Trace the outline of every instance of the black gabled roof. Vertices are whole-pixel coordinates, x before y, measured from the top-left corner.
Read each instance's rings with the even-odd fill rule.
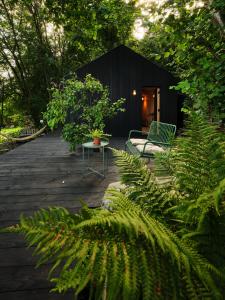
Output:
[[[156,67],[169,74],[171,75],[169,76],[173,76],[169,71],[156,62],[148,59],[143,56],[140,54],[136,52],[130,48],[124,45],[120,45],[110,50],[102,55],[78,68],[76,71],[78,71],[92,63],[97,61],[100,60],[106,56],[108,56],[114,53],[114,52],[122,50],[137,56],[137,57],[141,58],[141,59],[146,61],[146,63],[155,65]]]

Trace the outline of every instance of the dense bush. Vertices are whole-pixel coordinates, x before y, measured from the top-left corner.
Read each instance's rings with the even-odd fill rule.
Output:
[[[19,136],[23,128],[21,127],[15,127],[13,128],[7,128],[1,129],[1,131],[0,132],[1,134],[2,132],[4,136],[2,136],[0,133],[0,142],[1,143],[6,142],[7,140],[7,138],[5,137],[3,137],[5,136],[9,135],[7,136],[15,137]]]
[[[205,115],[216,121],[223,121],[225,124],[225,99],[224,95],[225,89],[225,79],[224,75],[225,71],[225,55],[224,51],[225,47],[225,0],[198,1],[188,0],[178,0],[174,1],[158,1],[157,5],[154,0],[150,3],[149,14],[155,18],[148,18],[147,22],[145,38],[138,44],[137,50],[149,59],[157,60],[179,79],[179,83],[175,88],[188,96],[186,99],[187,104],[195,109],[205,113]]]
[[[116,101],[112,102],[109,97],[109,91],[107,87],[105,87],[97,80],[90,75],[87,75],[83,82],[77,79],[70,79],[61,83],[60,87],[56,88],[57,87],[52,88],[52,100],[48,105],[47,111],[44,115],[51,130],[61,124],[63,125],[63,138],[70,143],[70,149],[74,150],[78,144],[82,143],[86,139],[86,135],[93,129],[98,129],[103,130],[105,126],[105,120],[113,117],[119,112],[125,111],[122,107],[125,99],[120,99]]]

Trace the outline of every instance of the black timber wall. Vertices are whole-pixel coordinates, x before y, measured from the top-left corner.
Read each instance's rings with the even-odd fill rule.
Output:
[[[178,96],[176,92],[169,89],[169,87],[175,84],[175,80],[171,74],[157,65],[149,61],[125,46],[119,46],[97,59],[77,70],[77,74],[79,78],[83,78],[87,74],[91,74],[98,79],[105,85],[109,86],[111,100],[114,101],[122,97],[126,98],[125,113],[120,113],[111,120],[107,121],[106,131],[114,136],[127,136],[130,129],[141,129],[141,92],[143,87],[160,87],[161,113],[161,121],[169,123],[177,124],[178,106]],[[135,88],[137,94],[133,97],[132,92]]]

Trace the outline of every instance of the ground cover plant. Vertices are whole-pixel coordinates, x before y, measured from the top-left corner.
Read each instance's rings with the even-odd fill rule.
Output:
[[[4,134],[2,135],[8,136],[6,135],[13,137],[18,137],[23,129],[23,127],[17,127],[13,128],[5,128],[1,129],[0,133]],[[7,138],[3,136],[0,134],[0,143],[3,143],[7,141]]]
[[[119,190],[111,189],[106,192],[107,208],[89,209],[85,205],[79,214],[73,214],[63,208],[53,208],[39,211],[32,217],[22,217],[19,224],[8,229],[9,231],[22,233],[30,246],[36,246],[35,254],[39,255],[39,265],[51,261],[53,265],[50,275],[55,285],[54,291],[63,292],[72,288],[77,296],[85,288],[89,289],[90,299],[222,299],[224,294],[224,274],[225,260],[224,249],[225,239],[224,235],[225,165],[225,144],[224,135],[219,132],[214,125],[208,123],[199,115],[195,113],[190,113],[186,129],[181,137],[176,141],[173,149],[170,154],[159,157],[157,164],[171,175],[171,181],[164,185],[158,184],[155,176],[157,171],[150,171],[146,164],[137,157],[130,155],[123,151],[113,150],[120,173],[121,182],[126,185],[125,189]],[[56,276],[53,271],[60,268],[60,274]]]

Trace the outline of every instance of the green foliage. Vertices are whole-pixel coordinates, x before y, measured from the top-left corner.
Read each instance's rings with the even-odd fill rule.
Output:
[[[120,169],[122,181],[128,185],[127,194],[131,193],[131,200],[139,202],[145,210],[149,211],[154,216],[167,224],[172,230],[176,230],[177,234],[196,246],[199,252],[224,273],[225,267],[225,257],[224,252],[225,240],[224,233],[225,217],[224,213],[225,165],[225,142],[224,133],[219,130],[216,126],[205,121],[202,116],[196,113],[191,113],[186,110],[189,115],[186,124],[186,128],[181,137],[177,138],[174,146],[171,151],[158,155],[154,172],[157,176],[161,175],[163,168],[163,176],[166,174],[171,176],[171,181],[162,187],[160,184],[157,188],[153,175],[148,171],[147,167],[136,158],[125,154],[118,154],[117,164]],[[155,198],[150,192],[155,189],[160,193]]]
[[[188,96],[187,104],[197,110],[199,109],[216,121],[225,119],[225,99],[224,95],[225,89],[225,82],[224,78],[225,66],[224,62],[225,58],[224,48],[225,46],[225,15],[224,17],[225,2],[216,0],[207,1],[178,0],[174,1],[167,1],[160,7],[156,8],[155,6],[150,8],[150,13],[157,16],[154,22],[148,22],[148,32],[144,40],[139,43],[138,50],[150,59],[155,59],[170,70],[180,81],[175,88]]]
[[[17,127],[18,126],[24,126],[27,121],[28,117],[25,116],[23,111],[19,105],[18,103],[19,101],[19,97],[16,97],[16,98],[12,96],[12,92],[9,86],[8,85],[4,86],[0,84],[1,97],[0,102],[2,102],[0,105],[0,116],[1,122],[4,124],[0,124],[4,127],[8,127],[13,126]]]
[[[70,149],[72,151],[74,151],[79,144],[83,143],[85,135],[84,134],[86,131],[87,133],[89,129],[87,125],[85,124],[75,125],[77,124],[71,124],[69,123],[64,125],[62,133],[64,139],[69,143]]]
[[[109,97],[109,91],[107,87],[105,87],[97,80],[90,75],[87,75],[83,82],[77,79],[70,79],[62,83],[63,87],[56,88],[52,88],[52,100],[48,105],[47,111],[44,115],[44,117],[47,121],[50,128],[53,129],[59,124],[63,124],[63,138],[70,143],[71,150],[75,149],[77,145],[81,143],[85,140],[85,136],[93,129],[103,130],[105,126],[105,119],[114,117],[118,112],[122,112],[125,110],[121,107],[126,99],[120,99],[112,103]]]
[[[186,125],[186,129],[180,138],[178,138],[176,142],[176,155],[173,160],[173,167],[177,182],[181,190],[186,193],[192,198],[196,198],[204,192],[209,192],[217,186],[224,177],[225,171],[225,142],[224,133],[219,131],[216,126],[212,124],[210,125],[204,120],[202,116],[196,113],[190,113]]]
[[[5,100],[10,99],[17,103],[15,105],[27,115],[31,115],[35,122],[39,123],[41,111],[45,110],[48,99],[48,90],[50,80],[57,80],[58,75],[57,59],[51,46],[50,38],[46,29],[48,21],[46,17],[46,12],[44,8],[44,1],[17,1],[5,0],[0,2],[0,12],[1,16],[0,25],[1,29],[0,38],[0,66],[4,76],[1,80],[4,80],[5,86],[10,92],[10,96],[4,95]]]
[[[25,0],[0,0],[0,13],[1,17],[0,24],[1,29],[0,36],[0,77],[9,91],[9,95],[4,95],[5,102],[9,99],[17,104],[18,111],[22,110],[27,115],[31,115],[37,125],[41,117],[41,113],[45,110],[50,98],[49,90],[52,82],[58,84],[61,79],[76,71],[77,68],[116,46],[125,43],[130,37],[137,9],[136,10],[135,1],[126,2],[122,0],[98,0],[80,1],[76,0],[62,1],[43,0],[37,1]]]
[[[223,299],[224,291],[224,285],[225,257],[224,253],[225,239],[224,231],[225,223],[225,180],[224,176],[225,160],[225,144],[224,135],[216,129],[214,125],[207,123],[198,113],[189,113],[189,117],[182,137],[178,138],[170,154],[158,158],[159,163],[165,168],[167,160],[169,165],[168,170],[172,180],[163,186],[158,183],[158,179],[139,158],[130,155],[123,151],[113,150],[122,181],[127,186],[120,191],[113,189],[106,191],[104,198],[109,204],[107,208],[90,209],[84,206],[79,214],[73,214],[62,208],[54,208],[39,211],[32,217],[22,217],[19,225],[8,228],[8,231],[23,233],[29,245],[36,246],[35,254],[39,255],[39,265],[51,261],[53,266],[50,274],[55,285],[54,291],[63,292],[72,288],[77,295],[86,287],[90,292],[90,299],[131,299],[186,299]],[[58,275],[54,278],[56,268]]]
[[[186,229],[186,234],[183,235],[183,238],[188,239],[192,239],[198,247],[200,253],[202,253],[212,263],[223,272],[225,271],[225,257],[224,252],[225,238],[224,236],[225,218],[224,202],[225,198],[225,178],[210,192],[206,193],[206,192],[199,196],[197,200],[190,203],[185,211],[182,215],[187,225]]]
[[[124,152],[113,150],[114,155],[116,158],[116,164],[119,168],[121,182],[127,186],[126,193],[129,197],[129,199],[137,203],[154,216],[161,218],[166,218],[166,210],[171,206],[168,200],[166,192],[164,188],[157,185],[156,179],[153,173],[149,170],[147,165],[136,156],[132,156]]]
[[[19,125],[21,126],[25,124],[25,118],[22,114],[18,113],[15,113],[15,114],[8,116],[7,121],[8,124],[13,124],[15,126]]]
[[[2,134],[7,135],[13,137],[18,137],[20,134],[23,128],[21,127],[16,127],[12,128],[7,128],[1,129],[0,133],[4,133]],[[6,142],[7,140],[6,138],[0,135],[0,143]]]
[[[86,0],[82,1],[76,0],[68,0],[65,2],[58,0],[47,0],[46,5],[49,10],[51,18],[56,25],[62,26],[67,44],[64,55],[64,59],[67,65],[64,67],[72,66],[76,67],[88,62],[107,51],[128,41],[131,35],[135,19],[138,12],[139,12],[136,6],[136,1],[131,0],[126,2],[122,0],[101,0],[97,1],[93,0]],[[70,60],[72,56],[74,59]]]
[[[158,164],[163,165],[165,169],[167,168],[169,174],[174,177],[173,186],[173,192],[171,200],[172,205],[167,213],[172,214],[177,223],[177,230],[181,236],[195,243],[200,253],[209,259],[211,263],[219,268],[223,271],[225,270],[225,259],[224,250],[225,240],[223,232],[225,223],[224,204],[225,150],[225,142],[224,133],[218,130],[216,126],[212,124],[208,124],[200,114],[187,112],[189,116],[186,124],[186,128],[181,137],[177,138],[174,149],[167,155],[162,156],[158,158]]]
[[[38,245],[34,253],[40,256],[38,266],[50,260],[54,263],[51,273],[58,267],[60,268],[60,277],[51,280],[56,283],[55,291],[63,292],[72,287],[78,295],[87,284],[97,299],[102,299],[102,293],[105,288],[106,299],[155,299],[198,299],[204,296],[219,299],[220,295],[212,276],[220,278],[220,273],[187,244],[179,239],[161,223],[145,213],[139,206],[131,202],[122,192],[112,191],[107,195],[112,201],[113,211],[99,209],[93,211],[85,206],[79,215],[74,215],[62,208],[53,208],[49,210],[42,210],[30,218],[21,217],[21,223],[10,231],[23,232],[30,246]]]
[[[186,227],[181,229],[182,232],[189,232],[188,236],[193,238],[196,242],[199,248],[200,253],[207,257],[212,263],[222,269],[225,269],[225,257],[223,251],[225,240],[223,233],[224,224],[225,224],[224,204],[225,150],[225,142],[224,133],[219,131],[214,124],[209,124],[197,113],[190,114],[186,125],[187,127],[182,137],[177,139],[176,148],[176,154],[172,160],[171,167],[176,178],[176,189],[183,192],[185,196],[176,207],[175,215],[180,218],[186,223]]]
[[[100,138],[100,139],[102,138],[106,138],[112,136],[109,134],[104,133],[104,132],[103,130],[95,129],[93,130],[91,130],[89,134],[85,135],[88,137],[90,137],[94,139],[95,138]]]

